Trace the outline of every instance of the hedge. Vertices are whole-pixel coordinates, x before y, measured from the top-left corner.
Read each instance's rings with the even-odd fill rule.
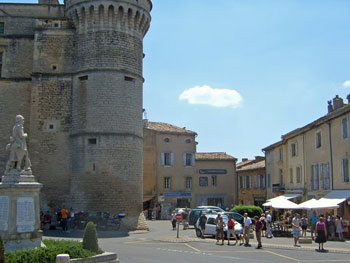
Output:
[[[57,254],[69,254],[72,259],[77,258],[84,258],[93,256],[98,254],[82,248],[82,242],[75,241],[51,240],[43,240],[43,241],[47,248],[38,248],[31,250],[20,250],[12,252],[5,253],[5,262],[8,263],[55,263]]]
[[[82,244],[84,249],[86,249],[93,252],[98,252],[99,249],[98,244],[96,227],[94,223],[90,221],[86,226],[83,237],[83,242]]]
[[[244,215],[244,213],[248,213],[248,216],[252,218],[255,216],[259,216],[260,217],[263,212],[263,211],[260,207],[251,205],[239,205],[235,206],[229,211],[233,212],[240,213],[238,214]]]

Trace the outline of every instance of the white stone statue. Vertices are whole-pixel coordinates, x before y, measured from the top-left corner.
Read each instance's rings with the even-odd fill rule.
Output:
[[[23,125],[24,123],[24,117],[21,115],[16,115],[16,122],[12,130],[12,135],[10,138],[10,143],[6,145],[6,150],[10,150],[10,155],[6,166],[5,175],[13,169],[15,169],[20,172],[23,171],[22,166],[24,160],[24,171],[31,171],[31,164],[27,148],[26,139],[28,135],[24,131]]]

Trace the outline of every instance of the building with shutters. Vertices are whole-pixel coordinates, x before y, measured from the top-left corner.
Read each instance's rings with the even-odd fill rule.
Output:
[[[266,187],[270,182],[266,176],[265,162],[265,158],[260,156],[256,156],[254,160],[242,159],[241,163],[237,163],[238,190],[238,204],[261,206],[266,200]]]
[[[300,128],[294,130],[282,136],[281,140],[263,149],[266,159],[266,169],[267,177],[271,179],[271,185],[267,185],[267,197],[268,199],[278,195],[289,194],[294,194],[296,200],[301,201],[328,196],[342,200],[348,200],[339,203],[340,207],[336,212],[350,220],[350,178],[350,94],[347,98],[349,102],[345,103],[338,95],[333,100],[328,102],[328,113],[320,118]]]

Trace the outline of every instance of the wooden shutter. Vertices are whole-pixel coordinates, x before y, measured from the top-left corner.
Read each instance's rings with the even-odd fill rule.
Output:
[[[165,154],[163,151],[161,154],[161,165],[164,166],[165,164]]]
[[[314,165],[311,165],[311,190],[314,190]]]
[[[174,154],[172,151],[170,155],[171,155],[171,164],[170,162],[171,166],[174,166]]]
[[[341,162],[342,166],[342,182],[345,182],[345,161],[343,158]]]
[[[325,190],[325,186],[324,173],[324,164],[320,164],[320,166],[321,172],[320,170],[321,176],[321,184],[322,190]]]
[[[315,186],[316,190],[319,190],[319,166],[320,165],[316,164],[316,171],[315,182]]]
[[[186,166],[186,153],[183,153],[183,166]]]
[[[192,165],[194,168],[195,164],[195,153],[193,153],[192,156]]]

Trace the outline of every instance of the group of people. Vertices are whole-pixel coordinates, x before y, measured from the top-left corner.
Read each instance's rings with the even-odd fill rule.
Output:
[[[56,212],[56,219],[57,223],[61,226],[63,231],[68,231],[68,227],[72,228],[73,223],[75,215],[74,209],[71,207],[69,210],[64,206]],[[49,226],[51,230],[53,226],[52,223],[52,218],[50,213],[48,210],[45,214],[42,210],[40,213],[41,230],[45,228],[45,225],[49,225]]]

